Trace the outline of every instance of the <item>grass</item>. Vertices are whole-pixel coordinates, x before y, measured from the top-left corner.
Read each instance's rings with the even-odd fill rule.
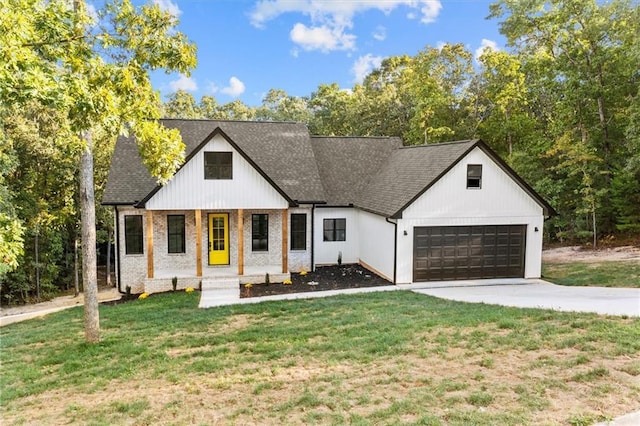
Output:
[[[543,268],[542,272],[543,278],[554,283],[569,286],[589,286],[612,287],[629,287],[640,288],[640,262],[636,261],[602,261],[589,263],[583,262],[561,263],[551,263],[547,262],[543,263]]]
[[[206,424],[216,423],[299,424],[574,424],[613,417],[638,409],[639,390],[640,319],[634,319],[452,302],[400,291],[319,299],[232,306],[203,310],[197,309],[198,294],[179,293],[158,295],[121,305],[101,307],[102,342],[93,346],[83,342],[82,309],[76,308],[0,329],[0,413],[4,424],[82,423],[87,424]]]

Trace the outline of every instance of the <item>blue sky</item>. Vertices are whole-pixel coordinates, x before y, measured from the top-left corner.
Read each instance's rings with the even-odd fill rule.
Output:
[[[179,89],[191,92],[198,101],[202,95],[212,95],[222,104],[238,99],[248,105],[259,105],[269,89],[281,89],[293,96],[309,96],[321,84],[337,83],[341,88],[350,89],[386,57],[406,54],[413,56],[428,45],[435,47],[445,42],[463,44],[474,53],[487,46],[499,49],[504,46],[504,38],[498,33],[498,21],[486,19],[491,1],[479,0],[266,0],[257,1],[216,0],[150,0],[177,15],[180,20],[179,30],[188,36],[198,46],[198,65],[190,77],[175,74],[153,73],[152,84],[164,96]]]

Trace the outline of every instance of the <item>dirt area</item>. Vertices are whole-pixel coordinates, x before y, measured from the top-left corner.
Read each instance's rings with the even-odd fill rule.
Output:
[[[297,273],[291,273],[291,284],[276,283],[272,283],[268,286],[263,284],[256,284],[248,288],[243,285],[240,286],[241,297],[254,297],[270,295],[332,290],[392,285],[392,283],[365,268],[360,265],[354,264],[355,265],[327,266],[317,267],[315,271],[308,272],[304,275]]]
[[[542,256],[543,262],[556,263],[579,262],[621,261],[637,260],[640,261],[640,245],[630,246],[613,247],[609,248],[597,249],[596,250],[579,246],[575,246],[552,248],[543,250]]]

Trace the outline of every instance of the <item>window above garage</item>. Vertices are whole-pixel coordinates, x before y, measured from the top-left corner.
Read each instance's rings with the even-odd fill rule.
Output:
[[[466,189],[481,189],[482,173],[482,165],[474,164],[467,164],[467,182]]]

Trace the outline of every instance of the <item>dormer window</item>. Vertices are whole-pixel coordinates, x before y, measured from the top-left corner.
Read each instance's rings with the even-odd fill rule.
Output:
[[[232,179],[232,152],[204,152],[204,178],[209,180],[226,179]]]
[[[467,167],[467,189],[481,189],[482,171],[482,165],[469,164]]]

